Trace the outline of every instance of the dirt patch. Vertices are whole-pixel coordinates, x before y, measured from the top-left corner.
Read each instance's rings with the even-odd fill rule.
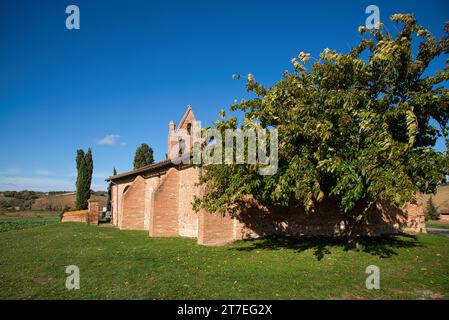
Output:
[[[49,273],[42,273],[35,277],[33,277],[33,282],[39,285],[43,285],[49,283],[53,280],[53,276]]]
[[[416,290],[417,299],[420,300],[441,300],[445,299],[445,296],[443,294],[429,290],[418,290],[417,292]]]
[[[335,298],[337,299],[346,300],[360,300],[364,299],[363,297],[356,295],[350,292],[343,292],[339,298]]]

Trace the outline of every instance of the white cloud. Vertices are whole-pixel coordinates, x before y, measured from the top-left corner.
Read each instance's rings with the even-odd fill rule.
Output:
[[[114,134],[109,134],[107,135],[101,139],[97,141],[97,144],[102,145],[115,145],[120,137],[120,135]]]

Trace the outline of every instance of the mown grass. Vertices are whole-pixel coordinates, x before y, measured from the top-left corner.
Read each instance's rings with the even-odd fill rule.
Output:
[[[380,238],[362,239],[359,251],[347,250],[343,240],[326,238],[270,238],[248,241],[240,241],[224,247],[206,247],[197,245],[195,239],[177,238],[151,238],[145,231],[121,231],[114,228],[94,227],[79,223],[54,223],[42,226],[0,233],[0,299],[241,299],[449,299],[449,239],[436,235],[403,236]],[[80,268],[81,290],[67,290],[65,286],[66,276],[65,270],[67,265],[76,265]],[[381,274],[380,290],[369,290],[365,288],[366,268],[369,264],[379,266]]]
[[[431,221],[426,223],[426,226],[431,228],[448,229],[449,229],[449,223],[445,222],[433,221]]]

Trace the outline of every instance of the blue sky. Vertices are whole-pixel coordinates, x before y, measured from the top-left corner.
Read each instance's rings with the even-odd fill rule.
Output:
[[[0,137],[2,153],[0,159],[0,190],[74,190],[76,149],[92,147],[94,159],[94,174],[92,187],[97,190],[107,188],[104,180],[115,166],[119,172],[131,169],[135,148],[145,141],[154,149],[156,161],[164,159],[167,146],[168,123],[172,118],[177,124],[189,103],[204,126],[216,119],[220,109],[227,109],[234,100],[246,96],[244,75],[251,73],[263,84],[269,85],[280,79],[284,70],[291,68],[290,60],[302,50],[315,56],[326,47],[346,53],[360,39],[356,29],[366,20],[365,8],[372,3],[380,7],[380,19],[393,29],[388,19],[392,13],[414,13],[420,24],[428,28],[437,36],[442,36],[444,22],[449,19],[449,2],[407,0],[393,1],[203,1],[118,1],[0,0]],[[65,9],[70,3],[80,7],[81,30],[67,30]],[[242,80],[232,80],[234,72],[242,75]],[[442,68],[442,60],[431,67]]]

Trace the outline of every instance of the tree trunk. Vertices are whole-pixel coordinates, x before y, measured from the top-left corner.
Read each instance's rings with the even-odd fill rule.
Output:
[[[359,243],[358,240],[359,234],[357,228],[358,225],[354,217],[351,213],[347,213],[346,216],[345,223],[345,227],[347,243],[348,248],[352,249],[357,248],[359,247]]]

